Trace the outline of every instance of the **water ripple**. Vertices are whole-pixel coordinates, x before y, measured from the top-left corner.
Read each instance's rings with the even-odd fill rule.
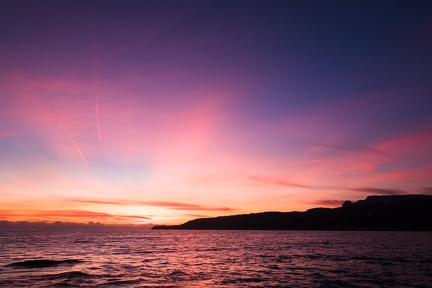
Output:
[[[0,263],[0,287],[57,287],[61,286],[80,287],[253,287],[429,287],[432,268],[432,233],[400,232],[343,232],[277,231],[129,231],[122,230],[102,231],[78,231],[0,231],[1,246]]]

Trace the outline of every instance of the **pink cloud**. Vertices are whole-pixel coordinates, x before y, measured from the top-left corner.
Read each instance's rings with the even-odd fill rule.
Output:
[[[386,156],[389,154],[384,152],[370,147],[362,146],[351,145],[341,144],[334,144],[314,143],[304,142],[300,141],[300,143],[301,143],[312,146],[337,150],[350,152],[363,153],[369,154],[370,153],[382,155]]]
[[[430,152],[430,148],[432,147],[432,133],[425,133],[421,134],[416,134],[412,135],[404,136],[386,141],[378,144],[377,147],[379,147],[388,151],[393,154],[400,155],[426,153]]]
[[[98,204],[115,205],[128,205],[124,202],[116,201],[107,201],[101,200],[83,199],[72,199],[68,201],[73,202],[83,203],[94,204]]]
[[[226,207],[217,207],[205,206],[196,204],[180,202],[164,201],[129,201],[131,200],[123,201],[109,201],[86,199],[72,199],[68,201],[74,202],[94,204],[120,205],[131,206],[143,206],[162,207],[175,210],[188,210],[193,211],[197,210],[206,211],[234,211],[238,209]]]
[[[8,210],[0,210],[0,220],[7,220],[15,217],[19,215],[16,212]]]
[[[393,189],[375,188],[369,187],[365,187],[363,188],[351,188],[350,190],[352,191],[365,193],[369,195],[395,195],[404,194],[407,192],[405,191]]]
[[[0,131],[0,138],[2,138],[11,137],[19,135],[18,133],[11,131],[8,130],[4,131]]]
[[[121,215],[102,212],[98,212],[82,210],[45,210],[43,211],[24,211],[20,213],[0,215],[1,216],[8,216],[7,219],[22,219],[26,220],[31,219],[36,219],[52,221],[61,221],[70,220],[77,221],[82,220],[87,218],[96,220],[101,221],[106,221],[134,219],[149,220],[152,218],[146,216],[138,215]]]
[[[267,177],[257,176],[250,176],[249,179],[262,183],[270,185],[281,186],[285,186],[301,188],[313,189],[311,186],[303,184],[290,181],[287,181],[283,179]]]
[[[53,218],[57,217],[62,218],[62,217],[73,218],[100,218],[105,219],[113,217],[114,216],[108,213],[77,210],[57,210],[55,211],[43,211],[31,213],[31,216],[35,217],[48,218]]]
[[[227,212],[239,210],[237,209],[226,207],[213,207],[205,206],[194,204],[178,202],[172,202],[166,201],[168,202],[162,201],[158,202],[158,201],[154,202],[150,201],[151,202],[139,202],[140,204],[148,206],[153,206],[164,207],[169,209],[178,210],[185,210],[192,211],[196,210],[201,211],[223,211]]]
[[[311,202],[306,203],[309,204],[311,204],[315,206],[322,206],[337,207],[341,207],[345,200],[340,200],[327,199],[323,200],[319,200]]]
[[[211,217],[209,215],[195,214],[185,214],[185,216],[188,216],[196,218],[207,218]]]
[[[149,220],[147,219],[152,219],[151,217],[136,215],[128,215],[124,216],[116,215],[118,216],[114,216],[121,219],[144,219]]]

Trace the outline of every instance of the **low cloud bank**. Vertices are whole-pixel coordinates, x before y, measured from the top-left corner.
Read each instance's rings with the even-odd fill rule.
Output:
[[[19,221],[15,221],[0,220],[0,229],[149,229],[153,227],[153,224],[104,224],[97,222],[80,223],[74,222],[64,222],[60,221],[52,222],[39,222]]]

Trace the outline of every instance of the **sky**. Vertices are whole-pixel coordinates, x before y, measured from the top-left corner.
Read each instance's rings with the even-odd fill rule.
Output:
[[[315,207],[338,207],[346,200],[356,201],[371,195],[432,194],[432,3],[428,1],[293,1],[209,1],[83,1],[22,1],[0,0],[0,221],[52,221],[153,224],[178,224],[197,218],[270,211],[303,211]]]

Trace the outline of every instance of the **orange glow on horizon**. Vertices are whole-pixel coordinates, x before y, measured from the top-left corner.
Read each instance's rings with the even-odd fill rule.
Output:
[[[127,4],[96,1],[89,6],[86,1],[55,1],[55,5],[33,1],[31,5],[6,1],[0,8],[1,21],[5,28],[0,30],[0,142],[0,220],[17,221],[58,221],[116,223],[177,224],[196,218],[271,211],[302,211],[319,206],[335,207],[346,200],[356,201],[372,194],[432,194],[432,124],[429,57],[424,45],[415,44],[410,37],[430,39],[426,18],[392,17],[389,22],[371,9],[346,11],[327,23],[328,14],[300,3],[291,3],[295,9],[280,9],[285,1],[270,1],[269,5],[236,5],[202,0],[199,5],[179,1],[175,10],[157,1],[148,7],[146,1],[133,1]],[[359,24],[360,12],[371,13],[371,22]]]

